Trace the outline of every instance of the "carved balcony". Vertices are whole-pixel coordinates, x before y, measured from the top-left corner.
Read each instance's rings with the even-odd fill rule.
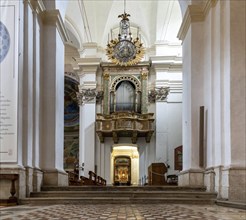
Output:
[[[97,114],[96,125],[96,132],[102,144],[104,141],[105,137],[112,137],[115,144],[118,143],[120,137],[131,137],[133,145],[137,142],[138,137],[145,137],[146,142],[149,143],[152,135],[154,131],[154,122],[153,113],[143,114],[134,113],[130,112],[117,112],[109,115]]]

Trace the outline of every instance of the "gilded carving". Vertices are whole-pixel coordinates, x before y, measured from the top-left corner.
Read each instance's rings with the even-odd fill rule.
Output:
[[[154,103],[156,101],[165,101],[170,91],[170,88],[168,87],[161,87],[159,88],[155,88],[151,90],[149,90],[148,95],[148,99],[150,103]]]
[[[117,90],[116,89],[117,84],[121,82],[122,81],[129,81],[133,83],[134,84],[137,91],[141,91],[141,84],[139,80],[137,79],[138,78],[132,75],[122,75],[120,76],[119,76],[113,79],[112,83],[110,87],[111,90],[113,91]]]
[[[104,81],[105,80],[109,80],[109,78],[110,76],[108,71],[104,71],[103,74]]]
[[[114,142],[114,143],[118,143],[119,137],[131,137],[133,145],[137,142],[138,137],[145,137],[146,141],[148,141],[149,142],[154,131],[153,124],[154,122],[153,113],[143,114],[145,115],[141,114],[130,112],[132,113],[123,112],[119,112],[121,113],[114,113],[110,115],[97,114],[96,125],[96,131],[98,135],[101,142],[103,141],[102,136],[105,137],[112,137]]]
[[[141,72],[142,80],[147,80],[148,75],[148,71],[143,71]]]

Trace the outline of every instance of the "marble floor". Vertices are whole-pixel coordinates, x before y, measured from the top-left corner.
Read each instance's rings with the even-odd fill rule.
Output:
[[[112,220],[116,219],[121,220],[125,219],[130,220],[152,220],[156,219],[171,220],[192,220],[196,219],[209,220],[246,220],[246,210],[230,208],[213,205],[192,205],[170,204],[150,204],[118,205],[114,204],[96,205],[68,204],[64,204],[60,205],[48,205],[44,206],[24,205],[8,207],[0,207],[0,220],[7,220],[63,220],[67,219],[71,220],[86,219],[90,220],[103,219]]]

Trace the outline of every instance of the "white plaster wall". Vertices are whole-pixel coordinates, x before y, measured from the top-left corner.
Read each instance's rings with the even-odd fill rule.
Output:
[[[168,138],[167,136],[168,142],[167,157],[167,161],[166,163],[171,166],[170,167],[168,170],[168,174],[173,174],[178,172],[179,171],[175,171],[174,164],[175,164],[174,157],[174,149],[179,146],[182,145],[182,103],[178,102],[176,103],[168,103],[168,122],[167,120],[168,126]]]
[[[96,74],[94,73],[85,72],[85,74],[84,72],[81,78],[80,76],[80,84],[82,85],[87,82],[95,82],[96,80]]]
[[[168,104],[165,102],[156,102],[156,147],[155,158],[156,158],[155,162],[165,162],[165,164],[168,160],[168,119],[169,121],[168,114]]]
[[[81,175],[88,177],[89,170],[90,171],[95,171],[95,103],[84,103],[80,108],[80,119],[81,117],[80,124],[80,137],[81,135],[80,142],[80,164],[84,163],[84,170]]]

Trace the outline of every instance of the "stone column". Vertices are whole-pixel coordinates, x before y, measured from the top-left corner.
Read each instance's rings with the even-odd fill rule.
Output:
[[[224,166],[222,167],[221,178],[222,176],[221,183],[222,183],[221,190],[221,197],[234,201],[246,201],[246,165],[245,161],[246,155],[246,141],[245,137],[246,131],[246,70],[245,66],[246,56],[246,1],[222,1],[221,5],[224,15],[224,30],[228,37],[224,39],[224,51],[223,60],[224,68],[223,93],[223,127],[222,134],[224,147],[222,156]]]
[[[33,11],[31,7],[28,2],[29,1],[24,1],[24,64],[23,73],[24,71],[23,78],[23,115],[22,117],[23,121],[23,128],[22,126],[23,132],[23,164],[26,170],[26,195],[29,196],[30,192],[33,191],[33,177],[32,179],[33,173],[33,113],[34,115],[33,108],[33,77],[34,79],[33,70],[33,26],[34,28],[33,21]]]
[[[179,175],[179,185],[184,186],[203,186],[204,184],[203,173],[204,169],[199,166],[199,107],[204,104],[204,87],[203,69],[200,67],[203,62],[203,30],[203,22],[196,21],[198,22],[191,23],[188,30],[185,38],[183,42],[183,107],[182,119],[183,123],[182,127],[183,155],[183,171]]]
[[[33,122],[33,170],[33,191],[39,191],[41,190],[42,180],[43,174],[40,168],[40,123],[40,83],[41,61],[41,36],[40,32],[42,27],[42,23],[40,15],[41,7],[37,2],[33,2],[33,3],[37,3],[32,6],[36,10],[33,14],[33,45],[34,49],[33,54],[33,76],[34,74],[33,81],[33,109],[34,113]]]
[[[41,167],[44,172],[43,184],[57,186],[68,185],[68,177],[63,168],[64,152],[64,44],[68,39],[62,19],[58,10],[54,10],[50,11],[43,11],[42,16],[44,25],[43,28],[43,69],[42,74],[40,74],[41,97],[40,112],[42,122],[40,127],[41,159],[40,163]]]
[[[143,69],[141,72],[141,79],[142,89],[141,106],[141,113],[144,114],[148,113],[148,106],[147,108],[148,102],[148,94],[147,96],[148,90],[148,72],[150,72],[146,69]]]
[[[96,158],[95,151],[95,131],[96,109],[96,97],[97,93],[96,88],[96,74],[99,63],[90,65],[89,66],[90,60],[85,59],[84,61],[88,63],[88,66],[80,65],[80,71],[79,75],[80,77],[80,81],[79,92],[77,97],[79,102],[80,108],[80,121],[79,154],[79,163],[82,168],[80,171],[80,175],[88,177],[88,172],[91,171],[95,172],[95,156]]]

